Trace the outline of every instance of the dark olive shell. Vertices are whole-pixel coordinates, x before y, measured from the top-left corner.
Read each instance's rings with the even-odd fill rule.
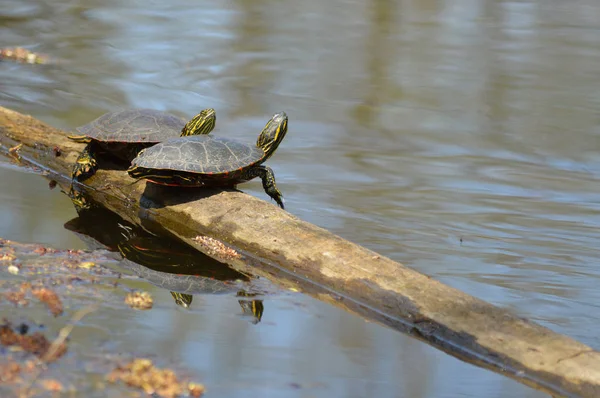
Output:
[[[168,140],[144,150],[134,159],[132,166],[141,168],[182,171],[201,174],[220,174],[227,173],[253,166],[263,161],[265,154],[262,149],[253,144],[248,144],[235,140],[204,135],[183,137]]]
[[[104,142],[158,143],[167,139],[177,137],[181,135],[181,130],[185,126],[186,121],[176,116],[160,111],[149,109],[129,109],[108,113],[83,126],[76,128],[78,132],[93,139]]]

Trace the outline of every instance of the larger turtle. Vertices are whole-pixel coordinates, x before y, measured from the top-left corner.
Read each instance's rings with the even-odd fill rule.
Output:
[[[287,132],[288,119],[286,113],[282,112],[274,115],[264,127],[255,145],[231,139],[210,137],[206,135],[171,139],[141,151],[133,161],[128,173],[132,177],[137,179],[144,178],[156,184],[182,186],[232,186],[260,176],[266,193],[284,209],[284,200],[281,193],[276,186],[275,177],[271,168],[262,165],[275,151]]]
[[[99,151],[105,151],[114,157],[129,162],[143,149],[170,138],[210,133],[216,124],[216,114],[214,109],[210,108],[202,111],[188,122],[171,114],[151,109],[138,109],[124,110],[108,113],[77,129],[80,134],[67,137],[75,141],[88,144],[76,161],[72,174],[72,178],[81,181],[91,177],[98,168],[96,156]]]

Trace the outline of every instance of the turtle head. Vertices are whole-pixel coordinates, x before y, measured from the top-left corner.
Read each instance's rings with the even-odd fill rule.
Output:
[[[183,128],[181,134],[182,137],[187,136],[208,134],[212,131],[215,126],[216,120],[216,112],[213,108],[209,108],[203,110],[188,122]]]
[[[281,112],[274,115],[268,122],[258,138],[256,145],[265,152],[265,159],[271,156],[285,136],[287,132],[288,118],[285,112]]]

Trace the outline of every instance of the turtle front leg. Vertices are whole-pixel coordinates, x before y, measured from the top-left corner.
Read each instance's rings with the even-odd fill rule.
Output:
[[[276,184],[275,177],[272,169],[266,166],[261,165],[254,167],[250,168],[247,173],[247,179],[249,180],[255,177],[260,177],[262,181],[263,187],[265,191],[271,198],[275,200],[282,209],[284,209],[284,200],[281,192],[277,189]]]
[[[93,148],[93,146],[90,142],[85,148],[79,156],[76,161],[73,169],[72,176],[72,180],[82,181],[94,175],[98,167]]]

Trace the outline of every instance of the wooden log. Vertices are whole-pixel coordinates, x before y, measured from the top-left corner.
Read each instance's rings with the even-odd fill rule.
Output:
[[[183,189],[157,186],[140,182],[132,185],[132,179],[122,170],[99,170],[96,176],[86,181],[86,192],[123,217],[149,228],[167,231],[200,250],[237,268],[251,267],[252,273],[266,276],[275,283],[304,292],[337,306],[416,337],[458,358],[511,377],[523,383],[558,396],[600,397],[600,353],[585,345],[443,284],[374,252],[352,243],[323,229],[303,221],[271,204],[233,189],[221,190]],[[0,107],[0,144],[5,153],[18,144],[23,144],[18,151],[22,162],[39,167],[42,172],[67,187],[72,166],[83,146],[69,141],[65,133],[28,116]],[[218,241],[225,243],[230,249],[224,250]]]

